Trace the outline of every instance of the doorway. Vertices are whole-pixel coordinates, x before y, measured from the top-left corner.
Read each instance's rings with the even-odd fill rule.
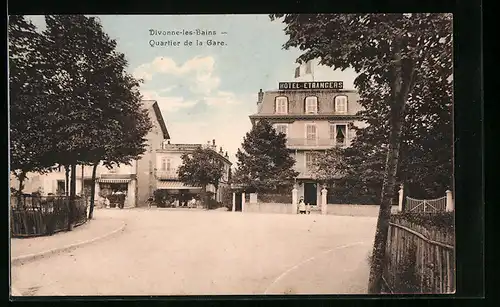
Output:
[[[308,204],[315,206],[317,205],[317,184],[315,183],[304,183],[304,201],[307,205]]]
[[[235,211],[240,212],[242,211],[242,194],[241,192],[239,193],[235,193]]]

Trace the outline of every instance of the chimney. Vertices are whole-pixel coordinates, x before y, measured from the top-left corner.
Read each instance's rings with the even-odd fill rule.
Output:
[[[213,139],[212,142],[213,146],[215,146],[215,139]]]
[[[258,104],[262,103],[263,99],[263,94],[264,94],[261,88],[260,91],[258,93],[258,99],[257,104]]]

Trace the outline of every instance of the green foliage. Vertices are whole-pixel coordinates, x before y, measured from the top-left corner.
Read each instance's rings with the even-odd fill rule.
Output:
[[[111,39],[103,30],[98,18],[81,15],[45,15],[46,29],[43,33],[38,33],[33,25],[25,20],[23,16],[9,16],[9,84],[11,112],[10,132],[11,136],[11,169],[20,181],[20,188],[27,172],[37,172],[50,171],[55,164],[67,166],[79,164],[96,165],[101,161],[108,167],[121,164],[129,164],[145,152],[145,138],[152,125],[147,111],[142,108],[139,87],[140,82],[126,72],[127,62],[124,55],[116,51],[116,41]]]
[[[218,153],[211,149],[207,148],[202,148],[200,147],[193,151],[182,155],[183,164],[177,170],[179,178],[182,182],[189,185],[206,187],[207,185],[211,184],[218,188],[221,179],[223,174],[223,163]]]
[[[237,165],[238,167],[233,177],[233,182],[244,186],[249,189],[259,192],[274,191],[290,187],[298,174],[293,168],[295,161],[286,148],[286,140],[284,134],[278,134],[268,121],[261,120],[254,125],[251,131],[247,133],[242,144],[242,148],[238,150],[236,156],[238,160]]]
[[[102,26],[96,18],[79,15],[47,15],[46,19],[47,29],[43,32],[46,38],[44,49],[50,60],[46,73],[53,82],[51,100],[54,105],[54,112],[50,127],[52,134],[57,136],[59,159],[71,159],[70,163],[94,164],[102,160],[108,166],[121,163],[128,163],[145,151],[144,137],[151,128],[151,124],[146,112],[141,109],[141,99],[138,89],[140,82],[125,72],[127,62],[123,54],[116,52],[116,42],[103,32]]]
[[[453,129],[451,121],[452,117],[452,80],[448,78],[452,73],[451,50],[451,32],[445,32],[449,27],[449,23],[446,28],[439,31],[439,38],[429,38],[429,45],[435,43],[437,57],[421,59],[422,64],[419,68],[422,73],[415,77],[412,91],[408,95],[406,103],[405,120],[407,124],[403,126],[397,181],[405,183],[405,193],[418,198],[440,197],[451,186],[453,165],[452,158]],[[344,175],[338,187],[345,186],[344,192],[353,198],[362,195],[372,198],[375,203],[380,203],[380,192],[382,187],[390,126],[388,124],[390,103],[382,103],[390,100],[388,85],[375,81],[379,76],[369,78],[365,72],[355,81],[360,89],[361,98],[360,103],[365,109],[357,114],[370,125],[365,128],[350,127],[357,132],[351,147],[341,151],[343,163],[337,168],[332,167],[336,162],[333,155],[326,159],[319,159],[323,161],[321,171],[331,178],[336,176],[328,171],[339,168]],[[427,22],[436,17],[438,23],[446,24],[447,16],[428,16]],[[420,36],[420,41],[428,38]],[[375,17],[367,15],[368,20]],[[442,44],[438,43],[442,37]]]
[[[374,120],[379,123],[380,129],[373,135],[380,135],[383,141],[375,146],[387,151],[383,173],[380,202],[381,206],[374,246],[374,264],[370,276],[369,294],[380,292],[384,250],[386,243],[391,201],[394,195],[400,160],[400,149],[406,124],[415,119],[408,118],[407,108],[413,105],[424,113],[429,106],[437,102],[442,103],[442,99],[431,101],[418,98],[422,91],[430,91],[437,81],[442,84],[450,83],[452,62],[452,14],[273,14],[270,19],[280,18],[286,25],[285,32],[290,38],[282,47],[287,48],[297,47],[304,53],[296,60],[301,63],[313,59],[320,58],[320,63],[337,69],[345,69],[351,67],[359,74],[354,83],[360,94],[362,106],[371,113]],[[430,127],[423,126],[418,133],[425,131]],[[409,155],[408,159],[421,158]],[[373,159],[370,164],[376,164],[377,159]],[[371,147],[367,150],[378,150]],[[446,91],[443,96],[449,95]]]
[[[36,27],[22,16],[9,16],[8,30],[9,66],[10,130],[10,168],[19,181],[21,186],[27,172],[45,172],[52,166],[49,156],[51,148],[49,140],[44,133],[47,123],[46,113],[48,109],[46,103],[47,93],[44,76],[39,69],[44,60],[40,47],[42,36],[36,31]]]

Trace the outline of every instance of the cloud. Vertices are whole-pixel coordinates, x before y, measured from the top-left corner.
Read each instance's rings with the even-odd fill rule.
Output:
[[[171,57],[157,57],[151,62],[140,65],[133,71],[133,75],[137,78],[143,79],[146,81],[151,81],[154,75],[159,74],[169,75],[186,78],[190,83],[190,89],[194,94],[209,95],[214,90],[218,88],[220,84],[220,78],[214,75],[214,71],[215,61],[213,57],[209,56],[202,57],[200,56],[196,56],[180,65],[175,62]]]
[[[182,108],[186,108],[193,107],[198,101],[192,100],[186,100],[182,97],[170,96],[161,96],[158,92],[154,91],[141,91],[144,100],[156,100],[158,103],[161,109],[171,112],[176,111]]]
[[[218,91],[215,95],[209,96],[204,98],[205,103],[210,106],[219,106],[231,104],[237,104],[242,103],[242,100],[233,93],[232,92]]]

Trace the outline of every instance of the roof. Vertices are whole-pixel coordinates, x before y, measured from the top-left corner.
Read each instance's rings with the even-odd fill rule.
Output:
[[[257,111],[259,115],[274,115],[276,111],[276,98],[283,96],[287,97],[288,104],[287,109],[288,116],[295,115],[302,116],[305,112],[305,100],[309,97],[317,97],[319,115],[356,115],[358,111],[362,110],[362,107],[359,102],[360,97],[357,91],[347,90],[321,89],[323,90],[299,90],[277,91],[265,91],[262,95],[262,101],[257,103],[258,106]],[[337,96],[347,96],[347,113],[339,113],[335,111],[335,100]]]
[[[170,139],[170,135],[169,134],[164,120],[160,109],[158,105],[157,101],[153,100],[143,100],[143,102],[148,102],[153,104],[151,105],[154,111],[156,117],[159,123],[160,127],[162,131],[163,137],[165,139]]]
[[[189,186],[179,181],[158,181],[157,184],[157,189],[201,189],[201,187]]]

